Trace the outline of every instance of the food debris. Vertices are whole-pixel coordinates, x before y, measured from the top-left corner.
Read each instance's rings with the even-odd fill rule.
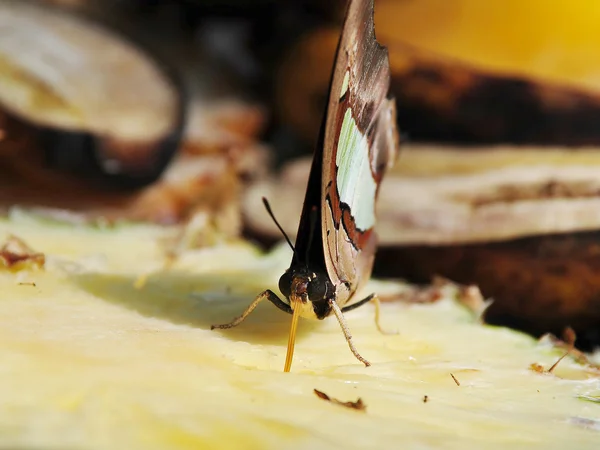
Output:
[[[541,365],[534,363],[530,365],[530,369],[540,373],[552,373],[560,362],[567,356],[571,356],[576,363],[587,367],[595,371],[600,371],[600,365],[591,362],[584,353],[575,348],[576,334],[572,328],[568,327],[563,331],[563,340],[559,339],[555,336],[549,333],[543,336],[538,340],[541,342],[548,341],[556,348],[565,350],[565,352],[546,372]]]
[[[474,314],[478,321],[483,322],[483,316],[485,312],[494,301],[490,299],[485,299],[478,286],[473,284],[469,285],[462,285],[440,276],[435,276],[432,281],[432,285],[437,286],[439,290],[446,289],[451,290],[453,298],[460,304],[465,307]]]
[[[429,398],[428,395],[424,395],[423,399],[423,403],[427,403]]]
[[[540,373],[544,373],[546,372],[543,366],[537,363],[532,363],[531,365],[530,363],[529,369],[535,372]]]
[[[563,332],[563,338],[562,340],[551,334],[547,334],[541,337],[539,341],[547,340],[551,342],[554,347],[561,349],[567,350],[576,363],[583,365],[596,370],[600,370],[600,365],[596,364],[589,360],[585,354],[574,347],[574,345],[576,338],[575,332],[569,327]]]
[[[552,373],[553,371],[560,362],[561,361],[574,350],[575,343],[576,339],[576,334],[572,328],[568,327],[564,330],[563,335],[564,342],[567,346],[566,353],[559,358],[550,368],[548,372]]]
[[[530,364],[529,369],[535,372],[540,373],[545,373],[552,374],[554,370],[558,365],[569,353],[568,351],[560,357],[547,371],[541,364],[535,363]]]
[[[451,373],[450,374],[450,375],[458,387],[459,385],[460,387],[460,383],[455,376]]]
[[[406,291],[399,295],[398,299],[403,302],[410,303],[415,303],[419,304],[424,303],[435,303],[443,298],[443,292],[438,287],[432,286],[426,286],[424,287],[412,287]]]
[[[557,366],[569,353],[569,351],[568,351],[558,359],[548,370],[549,373],[552,373]]]
[[[400,300],[409,303],[434,303],[446,297],[452,298],[470,311],[474,313],[478,321],[481,321],[484,313],[493,301],[484,298],[478,286],[474,285],[462,285],[440,276],[435,276],[432,280],[431,284],[423,287],[411,287],[400,295]]]
[[[19,270],[25,268],[29,269],[34,268],[42,269],[45,264],[45,254],[36,252],[32,249],[21,239],[13,235],[9,235],[5,243],[0,249],[0,268],[3,267],[9,270]]]
[[[456,299],[460,304],[464,306],[474,314],[478,321],[483,322],[483,315],[493,302],[493,300],[484,298],[478,286],[474,285],[470,285],[466,286],[460,286]]]
[[[19,282],[18,285],[21,286],[29,286],[36,287],[36,283],[34,282]]]
[[[350,401],[346,402],[343,402],[334,398],[329,397],[328,395],[321,391],[314,389],[314,393],[320,398],[329,402],[352,409],[362,411],[366,411],[366,406],[360,397],[354,402]]]

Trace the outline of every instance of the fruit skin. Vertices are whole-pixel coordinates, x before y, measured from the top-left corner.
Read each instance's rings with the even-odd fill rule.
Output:
[[[399,276],[418,283],[428,283],[434,275],[444,276],[461,283],[477,283],[484,296],[495,300],[485,313],[484,318],[488,323],[514,327],[538,335],[551,332],[559,336],[569,325],[576,331],[578,338],[577,345],[585,349],[600,344],[598,333],[600,321],[600,253],[600,231],[535,236],[499,242],[432,246],[418,245],[382,248],[378,250],[374,271],[378,276]]]
[[[566,86],[524,76],[497,74],[478,69],[462,63],[421,51],[401,43],[392,43],[390,47],[390,57],[392,61],[392,91],[396,94],[398,105],[398,122],[411,139],[417,140],[421,139],[460,142],[495,143],[509,142],[521,144],[566,145],[592,145],[600,143],[600,94],[577,87]]]
[[[10,140],[24,145],[20,148],[22,165],[31,165],[39,163],[41,169],[55,172],[62,179],[74,178],[95,187],[111,191],[131,192],[147,186],[157,181],[177,153],[183,135],[184,113],[182,109],[171,132],[161,138],[144,142],[128,142],[106,136],[99,136],[87,131],[67,130],[39,125],[0,109],[0,120],[5,126]],[[105,168],[108,160],[118,160],[120,169],[118,173],[113,173]]]

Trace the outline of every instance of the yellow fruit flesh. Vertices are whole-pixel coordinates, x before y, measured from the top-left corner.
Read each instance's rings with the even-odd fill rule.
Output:
[[[567,448],[596,449],[600,438],[600,404],[577,399],[577,395],[600,395],[600,380],[592,372],[565,357],[553,375],[529,371],[531,362],[550,367],[561,353],[515,331],[478,325],[467,311],[449,299],[430,305],[383,304],[382,326],[400,331],[398,335],[383,336],[375,329],[372,304],[346,314],[358,350],[374,364],[367,368],[354,359],[334,318],[320,322],[300,321],[292,372],[281,372],[291,317],[267,303],[260,306],[240,327],[231,330],[209,331],[210,324],[226,322],[240,313],[261,289],[274,288],[291,255],[282,247],[265,257],[245,242],[184,253],[170,272],[151,274],[142,290],[133,287],[138,275],[160,268],[162,261],[161,241],[173,231],[149,226],[127,226],[106,230],[46,224],[21,216],[0,222],[0,241],[10,232],[16,234],[36,250],[47,253],[46,272],[0,272],[0,399],[0,446],[4,448],[151,449],[243,448],[247,449],[342,448],[435,448],[444,449]],[[314,388],[342,401],[364,400],[366,412],[354,411],[316,398]],[[383,289],[387,286],[372,282],[370,289]]]

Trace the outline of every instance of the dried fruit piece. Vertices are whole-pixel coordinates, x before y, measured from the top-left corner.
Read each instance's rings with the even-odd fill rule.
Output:
[[[43,269],[45,264],[45,254],[36,252],[32,249],[21,239],[16,236],[11,234],[0,248],[0,262],[2,267],[9,270],[14,271],[25,269]]]
[[[356,410],[362,411],[366,411],[366,406],[360,397],[355,402],[349,401],[345,402],[332,398],[323,392],[316,389],[313,389],[314,393],[320,398],[329,402],[345,407]]]

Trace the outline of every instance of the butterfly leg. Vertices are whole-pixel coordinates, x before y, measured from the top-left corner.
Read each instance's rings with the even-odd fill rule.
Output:
[[[350,332],[349,328],[341,310],[334,299],[329,299],[328,301],[341,327],[349,347],[352,352],[356,358],[360,361],[367,367],[371,365],[369,361],[368,361],[359,354],[352,341],[352,336]],[[361,304],[367,302],[361,301]]]
[[[361,300],[342,309],[343,313],[350,311],[371,301],[374,303],[375,309],[375,322],[376,326],[380,333],[387,335],[391,335],[398,334],[398,331],[388,331],[382,328],[380,321],[380,315],[381,304],[380,300],[377,295],[374,293]]]
[[[372,294],[373,296],[372,300],[374,304],[375,308],[375,323],[378,330],[381,334],[388,335],[394,335],[399,334],[398,330],[391,331],[383,329],[380,323],[380,316],[381,302],[379,298],[376,294]]]
[[[277,307],[283,311],[292,314],[293,312],[290,306],[282,301],[275,293],[270,290],[266,290],[258,295],[254,300],[239,317],[235,318],[232,322],[218,325],[211,325],[211,330],[216,329],[227,329],[232,328],[238,325],[246,319],[248,315],[250,315],[262,300],[267,299]]]

